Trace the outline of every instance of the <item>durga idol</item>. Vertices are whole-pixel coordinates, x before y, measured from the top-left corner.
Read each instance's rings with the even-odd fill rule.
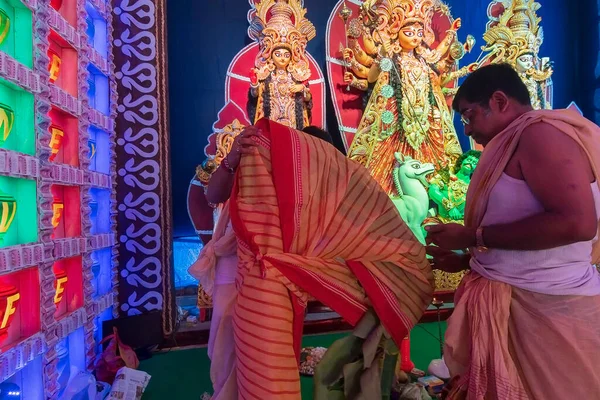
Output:
[[[552,62],[547,58],[539,56],[539,51],[544,39],[544,34],[541,24],[541,18],[536,15],[541,5],[533,0],[515,0],[511,2],[503,1],[495,1],[503,5],[503,11],[500,16],[490,15],[490,22],[484,36],[486,44],[482,49],[485,54],[480,63],[508,63],[516,70],[528,89],[533,109],[552,109]]]
[[[454,70],[457,61],[470,49],[457,41],[457,32],[461,24],[460,19],[455,19],[436,47],[431,47],[436,40],[432,24],[434,13],[441,12],[449,16],[448,8],[440,6],[440,2],[429,0],[366,0],[361,9],[362,24],[354,22],[349,31],[349,46],[343,53],[349,68],[345,81],[355,88],[365,90],[372,86],[372,91],[356,134],[349,150],[349,157],[366,166],[374,177],[389,195],[396,195],[392,175],[396,152],[421,162],[434,164],[437,170],[455,163],[462,152],[445,95],[447,83],[469,73],[475,66]],[[363,44],[361,48],[359,38]]]
[[[306,11],[302,6],[300,0],[263,0],[256,7],[256,15],[251,24],[250,30],[259,40],[260,50],[255,61],[255,66],[250,73],[250,85],[247,111],[250,119],[254,123],[264,117],[290,127],[300,130],[309,125],[311,120],[312,98],[308,81],[311,74],[310,65],[306,56],[306,43],[316,36],[315,28],[304,16]]]

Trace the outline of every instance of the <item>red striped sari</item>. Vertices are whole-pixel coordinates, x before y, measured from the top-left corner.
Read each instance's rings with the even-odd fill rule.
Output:
[[[399,344],[430,303],[433,290],[433,276],[423,248],[404,223],[389,198],[365,168],[347,159],[326,142],[270,121],[262,120],[256,124],[262,131],[257,152],[242,159],[233,190],[230,205],[232,222],[239,241],[238,296],[234,317],[238,376],[239,399],[300,399],[298,362],[305,306],[310,296],[330,307],[354,326],[370,306],[375,310],[385,328]]]

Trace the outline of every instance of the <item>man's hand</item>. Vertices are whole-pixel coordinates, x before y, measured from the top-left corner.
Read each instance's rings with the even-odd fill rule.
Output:
[[[427,234],[426,240],[427,244],[434,244],[443,249],[450,250],[463,250],[476,245],[476,237],[475,230],[458,224],[450,223],[452,224],[446,224],[430,225],[425,227]]]
[[[260,130],[254,126],[247,127],[235,138],[231,149],[227,156],[227,161],[230,167],[234,169],[238,168],[241,158],[242,154],[250,154],[254,151],[253,149],[258,145],[252,138],[261,135]]]
[[[426,248],[427,254],[432,257],[431,263],[433,268],[439,270],[450,273],[455,273],[463,271],[469,268],[469,264],[470,256],[467,254],[458,254],[452,251],[433,246],[427,246]]]

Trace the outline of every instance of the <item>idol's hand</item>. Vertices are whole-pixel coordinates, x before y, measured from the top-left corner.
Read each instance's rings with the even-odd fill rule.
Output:
[[[236,169],[240,162],[242,154],[251,154],[253,150],[257,145],[253,138],[261,135],[261,131],[257,127],[253,126],[247,127],[235,138],[230,151],[227,156],[227,162],[231,168]]]
[[[453,23],[451,29],[451,30],[456,31],[461,28],[462,24],[462,22],[460,18],[457,18]]]
[[[458,224],[453,223],[449,224],[429,225],[425,227],[427,234],[426,240],[427,244],[434,244],[446,250],[463,250],[476,245],[476,230]]]
[[[305,85],[301,84],[293,84],[290,89],[292,93],[299,93],[303,91],[306,87]]]
[[[468,72],[471,73],[475,71],[479,68],[479,63],[477,63],[476,62],[468,65],[467,68]]]
[[[433,246],[427,246],[426,248],[427,254],[432,257],[431,262],[432,268],[435,269],[450,273],[455,273],[460,272],[469,268],[469,262],[470,256],[467,254],[458,254],[452,251]]]
[[[456,207],[449,210],[449,215],[452,220],[458,220],[462,219],[462,215],[460,211]]]
[[[256,86],[258,83],[257,69],[253,68],[250,70],[250,78],[251,84],[252,86]]]
[[[347,63],[352,61],[354,58],[354,53],[351,49],[347,48],[343,50],[343,57],[344,59]]]
[[[379,48],[378,53],[379,57],[384,58],[386,58],[388,54],[387,49],[388,49],[390,45],[390,41],[389,40],[385,40],[383,44]]]
[[[345,72],[344,75],[344,83],[348,84],[352,84],[353,83],[355,78],[353,74],[350,72]]]

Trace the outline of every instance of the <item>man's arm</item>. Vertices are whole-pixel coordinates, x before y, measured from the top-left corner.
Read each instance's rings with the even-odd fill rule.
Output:
[[[233,187],[235,175],[225,168],[218,168],[211,177],[206,192],[206,198],[209,203],[215,204],[219,204],[223,203],[229,199]]]
[[[209,182],[206,193],[206,198],[209,203],[218,204],[223,203],[229,199],[233,187],[235,176],[235,170],[238,168],[242,155],[252,153],[257,145],[253,138],[260,135],[260,131],[254,126],[248,126],[235,138],[230,151],[226,157],[227,164],[232,170],[228,170],[226,166],[219,167],[213,174]]]
[[[597,232],[598,222],[590,181],[591,177],[589,161],[578,144],[570,137],[548,124],[540,123],[531,126],[524,131],[515,155],[518,159],[522,174],[529,187],[544,208],[544,212],[513,223],[488,226],[483,228],[483,238],[486,245],[491,248],[522,250],[542,250],[593,239]]]

